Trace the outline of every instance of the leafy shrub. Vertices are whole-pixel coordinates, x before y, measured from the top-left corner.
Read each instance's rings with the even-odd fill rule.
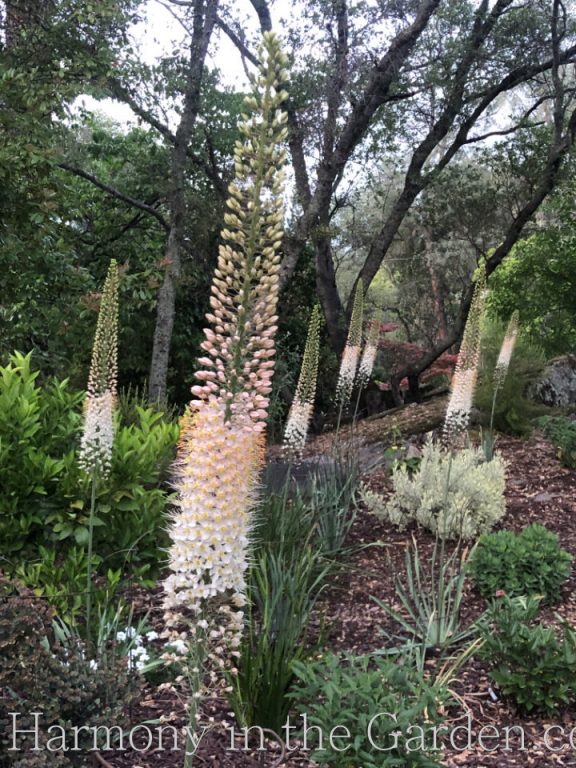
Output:
[[[506,596],[493,604],[486,614],[483,629],[484,644],[481,652],[484,657],[495,665],[492,676],[504,695],[510,696],[521,710],[528,712],[537,710],[553,713],[558,707],[570,703],[576,692],[576,632],[564,621],[559,630],[532,623],[540,607],[538,598],[510,597]]]
[[[0,548],[7,557],[17,554],[20,559],[35,558],[40,544],[64,542],[64,546],[86,543],[88,535],[89,481],[78,469],[75,453],[81,427],[81,406],[84,394],[70,391],[66,381],[60,382],[52,379],[39,386],[37,382],[38,373],[31,370],[31,357],[15,353],[7,366],[0,368],[0,474],[3,492],[0,498]],[[165,421],[162,413],[136,406],[137,421],[126,426],[118,425],[110,480],[98,488],[96,512],[96,547],[99,554],[110,558],[108,565],[114,567],[124,564],[127,554],[137,562],[155,563],[163,541],[163,512],[169,494],[163,486],[179,432],[177,424]]]
[[[528,388],[538,377],[545,365],[545,359],[541,350],[520,333],[517,339],[516,345],[506,377],[498,390],[494,408],[493,427],[498,431],[510,434],[525,435],[531,431],[531,420],[544,409],[537,405],[526,396]],[[474,398],[474,405],[479,410],[481,426],[486,427],[490,425],[494,391],[494,370],[505,329],[503,324],[493,321],[488,321],[483,328],[479,377]]]
[[[294,663],[294,670],[299,681],[290,696],[294,700],[295,712],[306,712],[306,725],[319,727],[323,735],[323,748],[319,748],[316,730],[310,732],[307,739],[311,758],[321,764],[338,768],[383,768],[402,765],[406,768],[432,768],[438,765],[425,750],[406,749],[406,739],[415,736],[414,729],[409,732],[409,727],[419,723],[428,737],[424,742],[428,746],[431,741],[429,730],[442,721],[438,709],[449,698],[446,690],[427,681],[421,673],[408,663],[401,665],[383,657],[349,656],[342,659],[329,653],[319,661]],[[336,724],[340,727],[337,733],[341,735],[348,729],[349,738],[336,741],[337,748],[349,747],[344,751],[330,748],[329,736]]]
[[[14,574],[24,585],[34,589],[35,595],[45,598],[48,603],[56,612],[59,617],[71,625],[75,625],[77,616],[81,613],[85,603],[86,581],[88,554],[84,548],[73,546],[60,556],[56,550],[40,546],[38,552],[38,560],[33,562],[27,561],[15,566]],[[92,555],[91,570],[96,571],[101,559],[96,555]],[[115,574],[117,584],[119,580],[119,574]],[[100,601],[97,593],[96,602]]]
[[[536,424],[543,431],[544,435],[550,439],[558,449],[558,457],[565,467],[576,468],[576,421],[564,416],[544,416],[536,420]]]
[[[559,601],[561,584],[569,577],[572,556],[560,547],[557,534],[536,523],[527,527],[518,535],[510,531],[502,531],[483,535],[471,557],[469,565],[471,576],[483,596],[487,598],[493,597],[498,590],[502,590],[510,597],[522,595],[539,595],[549,602]]]
[[[42,712],[38,729],[40,747],[59,731],[48,732],[49,726],[59,726],[69,732],[72,727],[123,724],[125,708],[136,698],[139,691],[138,677],[131,674],[125,658],[110,652],[106,664],[95,665],[85,658],[81,646],[65,647],[54,638],[51,625],[52,614],[45,604],[26,589],[8,581],[0,574],[0,689],[4,693],[0,699],[0,765],[22,768],[48,766],[83,766],[87,757],[80,752],[58,752],[46,749],[34,753],[34,734],[23,735],[19,741],[20,751],[9,751],[12,744],[12,712],[22,713],[17,720],[17,730],[34,729],[36,724],[31,713]],[[79,747],[86,749],[93,747],[93,733],[79,733]]]
[[[424,446],[419,469],[411,475],[405,466],[398,467],[393,476],[394,494],[388,502],[380,495],[364,487],[362,491],[363,500],[371,512],[390,521],[403,529],[414,521],[443,538],[458,538],[471,539],[490,529],[505,514],[505,464],[498,454],[488,463],[481,448],[467,448],[453,453],[446,448],[430,441]]]

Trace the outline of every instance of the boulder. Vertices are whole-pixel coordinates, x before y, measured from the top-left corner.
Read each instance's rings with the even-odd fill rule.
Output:
[[[531,386],[529,392],[532,399],[547,406],[554,407],[564,407],[576,404],[576,355],[567,355],[555,359],[550,362],[537,382]]]

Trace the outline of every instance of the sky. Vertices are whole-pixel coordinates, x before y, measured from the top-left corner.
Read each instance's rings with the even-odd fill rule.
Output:
[[[140,51],[141,60],[147,64],[152,64],[172,49],[175,41],[183,39],[184,31],[169,9],[170,4],[168,0],[147,0],[145,7],[146,20],[135,26],[132,32],[133,38]],[[218,68],[222,75],[222,82],[226,85],[241,88],[247,84],[239,53],[234,46],[224,34],[219,33],[217,46],[212,45],[207,62],[210,67]],[[76,106],[81,104],[91,111],[98,111],[118,122],[127,125],[136,124],[135,116],[128,106],[110,99],[98,100],[84,94],[76,100]],[[293,11],[294,0],[275,0],[272,9],[273,20],[278,20],[282,14],[288,14]],[[256,29],[256,16],[248,0],[236,0],[253,20]],[[172,9],[177,13],[179,9],[175,4]]]

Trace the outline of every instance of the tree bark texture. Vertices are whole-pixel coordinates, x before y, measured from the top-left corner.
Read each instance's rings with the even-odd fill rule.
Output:
[[[149,399],[153,402],[163,402],[166,397],[170,353],[175,313],[176,291],[181,272],[181,254],[184,229],[187,211],[185,190],[188,149],[200,107],[200,91],[206,55],[216,21],[218,0],[195,0],[192,38],[190,42],[188,70],[182,115],[174,138],[171,159],[169,201],[170,225],[164,259],[164,279],[158,294],[157,311],[149,378]]]

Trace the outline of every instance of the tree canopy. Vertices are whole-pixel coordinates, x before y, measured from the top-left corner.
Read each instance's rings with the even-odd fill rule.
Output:
[[[541,276],[565,245],[565,234],[539,231],[538,212],[551,193],[563,184],[576,126],[573,66],[576,55],[573,4],[559,0],[313,0],[273,1],[167,0],[164,4],[178,31],[179,43],[151,64],[134,44],[134,25],[146,15],[146,5],[138,0],[83,2],[76,0],[11,0],[5,4],[0,61],[2,212],[0,227],[2,350],[37,348],[56,371],[78,347],[77,361],[84,366],[95,291],[111,257],[123,267],[124,344],[128,382],[148,385],[150,398],[184,397],[186,373],[197,344],[227,187],[233,171],[232,154],[244,94],[227,86],[214,64],[225,39],[238,50],[238,68],[254,71],[261,30],[279,29],[291,64],[288,110],[291,201],[281,274],[284,304],[292,313],[284,328],[287,350],[303,342],[309,309],[319,300],[326,322],[327,339],[334,353],[342,350],[354,289],[360,279],[367,296],[405,329],[405,341],[423,344],[427,352],[396,373],[414,379],[460,338],[470,301],[472,273],[481,260],[498,285],[536,272],[516,272],[514,264],[536,262]],[[111,98],[129,107],[139,125],[124,129],[72,106],[79,94]],[[501,299],[503,313],[512,304]]]

